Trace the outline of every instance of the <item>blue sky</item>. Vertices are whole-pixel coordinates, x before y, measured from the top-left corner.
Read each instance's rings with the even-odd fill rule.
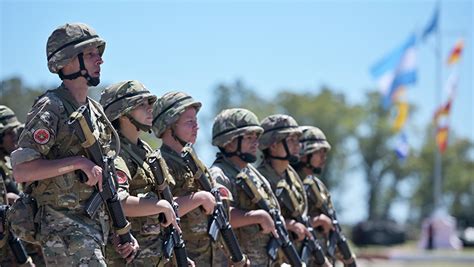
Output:
[[[101,79],[104,85],[130,78],[140,80],[155,94],[160,95],[169,90],[184,90],[203,102],[203,115],[212,109],[212,89],[220,82],[231,83],[238,77],[265,97],[274,97],[278,91],[289,88],[298,92],[318,90],[323,84],[347,95],[349,101],[356,103],[362,100],[367,90],[375,88],[375,81],[370,77],[369,68],[387,53],[402,43],[412,31],[420,31],[431,18],[436,1],[424,1],[230,1],[199,2],[195,1],[44,1],[0,0],[0,80],[19,75],[30,86],[58,84],[58,77],[48,72],[46,64],[45,45],[49,34],[58,26],[67,22],[84,22],[90,24],[107,42]],[[472,66],[473,4],[467,0],[455,0],[441,2],[442,51],[444,58],[459,36],[465,39],[465,50],[458,68],[460,79],[452,112],[451,124],[456,134],[474,140],[474,102]],[[407,99],[418,106],[418,111],[408,124],[411,130],[410,142],[420,144],[425,124],[431,119],[437,103],[435,78],[436,64],[434,53],[435,38],[433,36],[418,46],[418,83],[407,90]],[[347,195],[342,201],[361,207],[360,194],[366,191],[362,188]],[[350,221],[358,221],[364,214],[345,213],[343,217]],[[210,142],[210,130],[201,129],[200,142]],[[209,163],[213,155],[207,147],[203,155]],[[448,69],[443,68],[443,82],[449,73]]]

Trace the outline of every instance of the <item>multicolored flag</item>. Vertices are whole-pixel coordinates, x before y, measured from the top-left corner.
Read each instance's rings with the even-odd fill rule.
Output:
[[[409,105],[406,99],[406,88],[402,86],[397,89],[393,96],[393,97],[395,104],[395,114],[392,126],[395,132],[399,132],[403,127],[405,124],[409,114]]]
[[[457,86],[457,75],[451,74],[447,82],[447,86],[446,90],[448,94],[448,98],[447,102],[440,107],[436,111],[434,115],[434,121],[437,129],[436,134],[436,141],[438,148],[441,153],[444,153],[446,149],[448,144],[449,130],[449,116],[454,96],[455,89]]]
[[[452,65],[458,62],[461,56],[464,46],[464,41],[463,39],[459,39],[451,51],[447,60],[447,64],[450,65]]]
[[[377,80],[382,96],[382,105],[386,110],[391,104],[393,95],[400,86],[404,86],[414,84],[417,80],[416,57],[416,49],[415,51],[416,38],[416,34],[411,34],[405,42],[374,65],[371,69],[372,76]]]

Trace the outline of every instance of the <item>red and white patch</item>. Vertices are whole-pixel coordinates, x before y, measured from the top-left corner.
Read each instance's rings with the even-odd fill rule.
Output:
[[[35,130],[33,134],[34,140],[37,143],[43,145],[49,142],[50,138],[50,134],[48,130],[43,128],[41,128],[36,130]]]
[[[230,191],[229,191],[226,187],[222,186],[218,188],[219,191],[222,199],[229,199],[231,195]]]
[[[117,175],[117,180],[119,184],[123,184],[127,182],[128,178],[126,174],[122,171],[118,170],[116,171]]]

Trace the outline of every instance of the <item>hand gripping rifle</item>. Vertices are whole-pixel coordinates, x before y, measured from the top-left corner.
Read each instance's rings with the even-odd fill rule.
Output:
[[[237,185],[241,187],[248,197],[262,209],[268,212],[272,216],[278,236],[278,238],[272,236],[272,238],[269,242],[267,246],[267,252],[272,260],[276,260],[278,251],[279,247],[282,249],[291,266],[302,266],[302,261],[289,237],[289,234],[282,219],[281,215],[279,210],[275,208],[271,208],[265,199],[264,200],[255,185],[250,179],[246,173],[242,172],[237,176],[236,181]]]
[[[12,233],[12,231],[7,228],[6,217],[6,213],[8,212],[9,206],[7,205],[0,205],[0,223],[3,227],[3,232],[0,232],[0,246],[1,248],[4,244],[6,240],[12,252],[16,262],[20,265],[22,265],[28,262],[31,264],[33,260],[28,256],[26,251],[21,240]],[[1,177],[0,175],[0,179],[4,179]]]
[[[308,263],[312,255],[316,264],[321,266],[325,266],[326,260],[324,253],[317,239],[314,229],[309,221],[307,216],[299,215],[295,217],[296,221],[304,225],[311,234],[312,234],[313,238],[312,240],[307,237],[303,241],[303,246],[301,252],[301,258],[303,262]],[[275,195],[279,198],[280,203],[283,203],[288,210],[292,213],[296,212],[290,198],[288,191],[282,188],[278,188]]]
[[[224,207],[219,190],[211,185],[209,172],[202,162],[197,157],[190,143],[188,143],[183,149],[181,155],[182,159],[186,162],[190,170],[195,174],[199,174],[198,180],[203,189],[210,192],[214,195],[216,202],[216,206],[211,218],[210,225],[208,233],[215,242],[218,234],[220,232],[227,247],[231,255],[231,259],[233,263],[241,263],[246,261],[246,257],[244,256],[231,226]]]
[[[334,209],[329,206],[328,200],[326,195],[322,194],[320,186],[318,182],[311,178],[313,180],[311,184],[305,184],[305,189],[307,193],[308,198],[320,208],[324,214],[328,216],[331,220],[335,230],[330,231],[328,240],[329,240],[328,250],[327,252],[329,256],[334,262],[336,258],[335,256],[336,246],[341,253],[343,257],[343,261],[345,266],[350,267],[356,267],[356,263],[354,259],[346,238],[344,235],[336,217],[336,213]]]
[[[163,166],[166,166],[158,149],[152,155],[147,158],[147,163],[149,164],[157,185],[158,193],[162,199],[164,199],[172,205],[178,224],[180,219],[178,215],[178,204],[174,200],[170,189],[167,182],[165,180],[165,174],[169,176],[168,171],[163,169]],[[168,261],[170,259],[174,250],[176,261],[178,267],[188,267],[187,254],[184,241],[181,234],[170,224],[164,231],[164,242],[163,246],[164,256]]]
[[[97,188],[86,204],[86,212],[92,219],[103,201],[105,203],[111,216],[114,228],[120,239],[120,244],[124,244],[128,242],[132,242],[132,237],[130,231],[131,225],[126,219],[120,202],[118,198],[117,189],[116,173],[114,161],[120,150],[120,142],[117,133],[113,130],[114,135],[117,140],[117,149],[115,156],[109,155],[104,155],[101,146],[91,131],[92,127],[91,120],[87,114],[87,106],[83,105],[72,113],[69,119],[68,124],[73,128],[76,135],[80,141],[82,146],[88,153],[90,160],[102,168],[102,185],[103,191],[99,192]],[[80,177],[81,182],[87,181],[87,177],[82,171]]]

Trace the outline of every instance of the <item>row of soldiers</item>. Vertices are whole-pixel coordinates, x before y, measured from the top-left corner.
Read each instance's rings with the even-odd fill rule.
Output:
[[[351,252],[337,222],[329,193],[323,183],[317,177],[325,163],[327,153],[331,147],[322,131],[314,126],[300,127],[291,116],[278,114],[269,116],[260,121],[249,109],[236,108],[223,110],[214,119],[211,143],[219,149],[212,167],[206,168],[193,149],[199,129],[197,116],[202,104],[183,92],[171,92],[157,98],[140,81],[128,80],[111,85],[102,92],[99,103],[88,97],[88,88],[99,84],[105,42],[90,26],[80,23],[72,23],[57,27],[47,41],[48,69],[61,77],[62,83],[57,89],[48,91],[37,99],[29,114],[16,146],[7,146],[9,133],[16,133],[21,126],[11,110],[0,114],[3,159],[12,151],[10,172],[3,174],[4,179],[13,179],[23,186],[23,192],[13,197],[5,217],[2,237],[15,236],[42,248],[34,259],[28,258],[25,265],[74,266],[277,266],[288,264],[298,266],[331,266],[337,258],[347,266],[355,266],[354,256]],[[145,132],[151,132],[163,142],[159,149],[154,149],[139,137]],[[15,258],[2,246],[2,264],[14,264]],[[258,167],[254,166],[258,151],[263,151],[263,159]]]

